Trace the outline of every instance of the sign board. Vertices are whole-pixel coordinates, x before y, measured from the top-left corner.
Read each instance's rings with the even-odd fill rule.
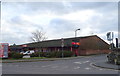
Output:
[[[113,32],[108,32],[107,35],[107,39],[108,41],[112,41],[113,39]]]
[[[0,43],[0,58],[8,58],[8,50],[9,44],[7,43]]]
[[[78,41],[72,40],[73,42],[72,43],[72,47],[78,48],[80,44],[80,42]]]
[[[80,43],[78,42],[72,42],[72,45],[80,45]]]
[[[62,37],[61,41],[62,43],[61,42],[61,47],[64,47],[64,39]]]

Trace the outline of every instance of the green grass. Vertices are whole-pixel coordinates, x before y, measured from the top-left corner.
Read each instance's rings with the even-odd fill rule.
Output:
[[[47,57],[32,57],[30,58],[21,58],[24,59],[45,59]]]
[[[28,59],[45,59],[47,57],[33,57],[29,58],[23,58],[17,59],[13,58],[3,59],[0,60],[21,60],[25,59],[23,60]]]

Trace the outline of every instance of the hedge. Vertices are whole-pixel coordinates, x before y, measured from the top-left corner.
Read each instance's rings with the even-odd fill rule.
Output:
[[[65,57],[70,57],[74,54],[70,51],[65,51],[63,52],[64,56]]]
[[[43,52],[36,52],[31,54],[30,53],[30,57],[40,57],[38,56],[42,57],[45,57],[45,53]]]
[[[42,57],[53,58],[57,57],[58,58],[62,57],[62,51],[57,52],[53,51],[55,52],[37,52],[30,55],[30,57],[40,57],[38,56]],[[63,51],[63,56],[66,57],[70,57],[74,54],[70,51]]]
[[[56,57],[56,53],[58,52],[46,52],[45,56],[49,58],[53,58]]]
[[[71,51],[63,51],[63,57],[71,57],[73,54]],[[59,57],[57,58],[62,57],[62,51],[60,51],[56,53],[56,57]]]
[[[15,52],[10,52],[9,54],[8,52],[8,57],[11,58],[18,59],[23,57],[23,54],[22,54]]]

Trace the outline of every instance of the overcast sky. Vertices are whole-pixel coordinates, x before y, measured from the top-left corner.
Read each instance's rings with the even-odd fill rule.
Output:
[[[74,37],[75,30],[79,28],[82,30],[76,32],[78,37],[82,36],[97,35],[106,41],[106,33],[110,31],[113,31],[115,35],[115,37],[117,37],[118,31],[118,3],[116,2],[3,2],[2,5],[2,29],[2,42],[8,43],[11,44],[22,44],[32,42],[30,39],[31,33],[32,32],[36,30],[40,30],[46,33],[46,35],[48,38],[48,40],[54,39],[58,39],[65,38]]]

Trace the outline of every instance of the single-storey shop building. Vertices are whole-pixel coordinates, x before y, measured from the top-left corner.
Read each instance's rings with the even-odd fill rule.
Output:
[[[65,38],[62,40],[63,39],[48,40],[39,42],[29,43],[21,45],[15,45],[10,47],[10,50],[13,51],[28,50],[32,50],[44,52],[60,51],[63,49],[63,51],[71,51],[74,53],[72,54],[81,55],[86,55],[97,54],[108,53],[110,52],[109,48],[109,44],[107,43],[102,39],[96,35],[91,35],[93,36],[78,37],[74,38],[76,37],[70,38]],[[76,50],[76,48],[72,46],[72,42],[75,41],[75,40],[79,42],[80,45],[79,46]]]

